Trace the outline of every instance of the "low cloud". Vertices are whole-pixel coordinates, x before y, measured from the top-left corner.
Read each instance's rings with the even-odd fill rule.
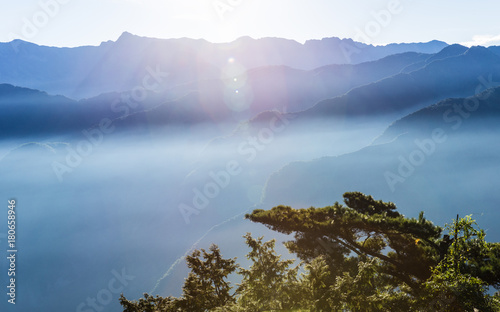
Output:
[[[500,35],[477,35],[473,37],[471,41],[463,42],[461,44],[468,47],[475,46],[487,46],[500,45]]]

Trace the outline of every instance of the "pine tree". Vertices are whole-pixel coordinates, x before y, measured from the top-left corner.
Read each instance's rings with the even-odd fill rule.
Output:
[[[191,271],[184,283],[182,298],[169,297],[165,298],[158,296],[154,297],[148,294],[144,294],[144,299],[142,298],[136,301],[129,301],[122,295],[120,298],[120,303],[124,308],[124,312],[174,312],[183,311],[198,312],[209,311],[231,304],[235,302],[234,295],[230,292],[232,288],[227,280],[228,276],[237,270],[236,258],[232,259],[223,259],[217,245],[211,245],[208,252],[203,249],[194,251],[191,255],[186,256],[186,262]]]
[[[179,306],[183,311],[201,312],[210,310],[234,302],[234,298],[230,291],[232,288],[226,278],[237,269],[236,259],[223,259],[221,255],[220,250],[217,245],[211,245],[208,253],[204,249],[196,250],[190,255],[185,258],[188,266],[191,270],[184,284],[182,298],[180,299]]]
[[[298,267],[290,268],[295,260],[282,260],[280,255],[277,255],[275,251],[275,240],[271,240],[266,242],[262,242],[263,236],[256,239],[252,238],[251,233],[245,234],[246,243],[252,250],[247,254],[247,258],[252,261],[252,266],[248,269],[241,268],[239,274],[243,275],[242,281],[237,290],[238,298],[238,304],[247,311],[262,311],[290,309],[294,307],[298,290],[297,277]]]
[[[469,216],[457,219],[446,227],[449,233],[442,235],[442,228],[425,219],[422,211],[418,218],[408,218],[397,212],[395,205],[356,192],[344,194],[345,206],[338,203],[324,208],[293,209],[286,206],[275,207],[268,211],[256,210],[245,218],[263,224],[276,231],[286,234],[294,234],[294,240],[284,243],[290,252],[296,253],[302,261],[300,266],[292,267],[294,260],[283,260],[275,251],[275,240],[263,242],[263,237],[254,239],[249,232],[243,237],[251,250],[247,255],[252,264],[248,269],[238,268],[242,279],[234,295],[227,279],[230,274],[237,271],[236,259],[223,259],[217,246],[213,244],[208,251],[196,250],[185,259],[191,271],[184,284],[181,298],[152,296],[147,294],[137,301],[129,301],[122,294],[120,301],[126,312],[142,312],[215,311],[219,312],[262,311],[332,311],[500,311],[500,294],[488,295],[491,287],[500,288],[500,243],[486,243],[485,234]],[[299,277],[298,270],[303,264],[304,271]]]
[[[268,211],[256,210],[245,218],[263,224],[275,231],[287,234],[295,234],[295,240],[287,243],[287,247],[298,255],[303,261],[310,262],[315,256],[324,255],[328,258],[330,267],[334,268],[333,274],[337,276],[343,272],[349,272],[356,274],[359,261],[374,258],[378,259],[378,271],[382,273],[395,284],[403,283],[416,291],[420,288],[418,284],[431,276],[431,267],[439,262],[440,258],[439,247],[442,240],[441,235],[442,229],[420,215],[419,219],[405,217],[398,212],[394,204],[375,200],[370,196],[356,192],[343,194],[346,206],[336,203],[332,206],[321,208],[296,209],[286,206],[275,207]]]

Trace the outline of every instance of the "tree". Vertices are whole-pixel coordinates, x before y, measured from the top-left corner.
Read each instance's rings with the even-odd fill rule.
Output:
[[[487,294],[489,284],[498,288],[498,278],[499,271],[497,253],[498,244],[490,244],[485,241],[485,234],[483,230],[478,228],[476,222],[469,216],[462,218],[458,218],[446,227],[449,231],[449,236],[454,237],[453,242],[443,260],[434,268],[431,278],[424,284],[427,292],[420,300],[425,308],[441,311],[498,311],[500,307],[497,299]]]
[[[466,300],[459,305],[466,310],[472,307],[490,307],[493,301],[485,293],[488,286],[498,287],[500,280],[500,249],[498,243],[486,243],[483,232],[473,228],[470,218],[458,219],[449,235],[442,235],[442,228],[425,219],[422,211],[418,219],[408,218],[396,211],[396,205],[377,200],[358,192],[344,193],[345,206],[338,203],[323,208],[294,209],[287,206],[277,206],[268,211],[256,210],[245,216],[252,221],[261,223],[275,231],[286,234],[294,234],[294,240],[285,243],[289,250],[296,253],[306,263],[318,265],[314,259],[323,256],[323,266],[329,268],[322,281],[329,290],[330,308],[357,311],[415,311],[417,306],[426,307],[425,302],[435,302],[437,297],[441,298],[438,303],[453,309],[453,303],[441,299],[453,296]],[[459,273],[451,276],[450,267]],[[319,271],[325,268],[314,268]]]
[[[306,272],[302,273],[302,277],[300,283],[302,292],[302,296],[303,305],[309,308],[311,312],[331,311],[330,306],[329,299],[331,296],[330,284],[331,286],[331,276],[330,269],[325,259],[323,256],[319,256],[309,263],[305,264],[304,268]]]
[[[256,239],[252,238],[251,234],[247,233],[244,237],[246,238],[246,243],[251,249],[247,256],[253,263],[249,269],[240,268],[239,274],[243,275],[242,281],[237,290],[238,298],[238,304],[247,311],[262,311],[290,309],[295,308],[298,291],[297,277],[298,267],[290,268],[295,260],[281,260],[281,257],[275,253],[275,240],[271,240],[266,242],[262,242],[263,236]]]
[[[297,253],[302,260],[308,262],[320,253],[327,256],[333,267],[341,268],[333,274],[337,276],[343,272],[356,273],[359,261],[371,258],[378,258],[378,271],[384,274],[395,284],[404,283],[416,292],[419,288],[419,282],[425,281],[431,274],[431,267],[439,262],[440,258],[441,228],[432,224],[421,215],[419,219],[407,218],[397,212],[394,204],[375,200],[370,196],[356,192],[343,194],[347,207],[337,203],[332,206],[322,208],[296,209],[286,206],[277,206],[268,211],[256,210],[245,217],[252,221],[262,223],[271,229],[282,233],[295,235],[295,240],[287,243],[287,247],[292,251]]]
[[[237,268],[236,259],[223,259],[219,249],[216,245],[211,245],[209,254],[203,249],[199,250],[195,250],[192,254],[186,257],[186,262],[191,271],[185,281],[183,288],[183,294],[178,306],[184,311],[198,312],[211,310],[217,307],[221,307],[229,303],[234,302],[234,297],[230,292],[231,288],[230,283],[226,280],[229,274],[233,273]]]
[[[120,298],[120,304],[125,308],[124,312],[152,312],[160,311],[164,312],[179,311],[201,312],[206,311],[210,311],[218,307],[222,307],[235,302],[234,295],[229,292],[232,288],[227,280],[228,275],[236,271],[238,267],[236,263],[236,258],[232,259],[223,259],[217,245],[211,245],[208,253],[203,249],[194,251],[191,255],[186,256],[186,262],[191,271],[185,281],[181,298],[169,297],[165,298],[158,296],[154,297],[144,293],[144,298],[137,301],[129,301],[122,295]]]
[[[324,208],[293,209],[286,206],[275,207],[268,211],[256,210],[245,218],[263,224],[276,231],[287,234],[294,234],[294,240],[284,243],[290,251],[296,253],[302,261],[299,266],[292,267],[294,260],[283,260],[275,251],[275,240],[263,242],[263,237],[254,239],[249,232],[243,237],[251,250],[246,256],[252,263],[248,269],[240,268],[238,272],[243,278],[234,295],[230,293],[231,287],[226,277],[237,270],[236,259],[223,259],[217,246],[212,244],[209,251],[197,250],[186,258],[190,273],[184,284],[182,298],[151,296],[147,294],[137,301],[129,301],[122,295],[120,301],[126,312],[173,311],[214,311],[218,312],[259,311],[290,311],[304,308],[311,312],[330,311],[500,311],[500,294],[490,295],[491,286],[500,290],[500,243],[487,243],[484,231],[480,229],[471,217],[458,218],[445,227],[449,232],[443,235],[442,229],[424,218],[423,211],[417,219],[406,217],[397,212],[395,205],[356,192],[344,194],[345,206],[338,203]],[[304,272],[298,276],[299,267],[304,267]]]
[[[124,312],[154,312],[158,311],[167,312],[179,311],[177,308],[178,299],[173,297],[168,297],[164,298],[159,296],[154,297],[150,295],[145,293],[143,297],[136,301],[130,301],[125,298],[122,293],[119,300],[123,308],[124,308]]]

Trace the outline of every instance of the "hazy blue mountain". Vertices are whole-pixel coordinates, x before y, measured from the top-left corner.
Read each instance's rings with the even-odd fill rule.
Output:
[[[69,99],[62,96],[51,96],[44,92],[25,88],[16,87],[6,84],[0,84],[0,138],[4,139],[16,137],[43,135],[49,133],[53,133],[56,129],[66,131],[71,124],[78,123],[78,108],[75,101]]]
[[[257,236],[270,233],[263,227],[243,220],[241,214],[256,207],[267,209],[282,203],[296,207],[323,206],[340,199],[344,191],[362,191],[384,201],[394,201],[406,215],[415,216],[424,209],[429,219],[444,224],[457,214],[472,213],[496,240],[500,235],[493,222],[499,218],[497,188],[500,175],[498,137],[500,133],[500,89],[488,89],[500,84],[500,57],[495,48],[469,48],[437,42],[367,47],[350,56],[352,64],[339,64],[345,56],[340,48],[351,41],[333,38],[299,43],[290,40],[242,38],[228,44],[214,44],[201,40],[182,39],[164,40],[137,37],[126,33],[116,42],[106,42],[99,46],[68,49],[41,47],[20,41],[0,45],[0,76],[12,83],[0,85],[0,188],[4,194],[18,198],[24,250],[18,266],[24,268],[18,283],[19,294],[30,294],[29,300],[20,301],[22,310],[57,310],[58,306],[74,311],[89,298],[96,297],[122,269],[135,278],[122,290],[128,298],[137,298],[157,285],[154,293],[178,295],[187,271],[183,264],[172,266],[190,247],[204,248],[217,241],[226,256],[243,258],[247,251],[240,236],[249,230]],[[113,302],[102,311],[118,311],[118,293],[113,293]],[[0,233],[7,233],[6,223],[2,223]],[[44,92],[13,85],[41,88]]]
[[[323,66],[333,64],[355,64],[379,59],[389,55],[407,52],[430,53],[435,53],[447,46],[446,42],[432,41],[425,43],[413,43],[391,44],[384,46],[377,46],[369,45],[354,41],[350,39],[342,39],[334,37],[330,38],[324,38],[320,40],[308,40],[303,44],[290,40],[278,38],[264,38],[255,40],[249,37],[242,37],[230,43],[222,45],[229,51],[224,53],[221,62],[232,56],[238,60],[241,60],[242,64],[248,68],[258,67],[268,65],[285,65],[299,69],[312,69]]]
[[[133,36],[129,34],[124,34],[115,42],[104,42],[99,46],[91,46],[71,48],[61,48],[40,46],[18,40],[11,43],[0,43],[0,62],[1,66],[0,77],[1,82],[43,90],[51,94],[60,94],[76,99],[92,97],[106,92],[125,91],[136,88],[140,91],[147,89],[160,90],[166,86],[174,85],[178,83],[217,76],[220,71],[212,65],[205,62],[198,57],[201,51],[196,51],[197,41],[189,39],[169,40],[160,40]]]
[[[290,40],[275,38],[252,39],[246,36],[230,43],[211,43],[204,40],[182,39],[158,39],[135,36],[124,32],[116,42],[104,42],[99,46],[90,46],[71,48],[63,48],[40,46],[19,40],[15,40],[9,43],[0,43],[0,82],[42,90],[52,94],[59,94],[76,99],[93,97],[101,93],[130,90],[136,88],[162,89],[184,83],[206,79],[219,79],[226,65],[234,62],[245,69],[267,66],[281,65],[308,70],[331,64],[358,63],[379,59],[389,55],[406,52],[435,53],[445,47],[446,43],[433,41],[428,43],[406,44],[393,44],[385,46],[375,46],[359,44],[347,39],[330,38],[309,41],[303,44]],[[353,55],[344,53],[345,47],[356,45],[356,51]]]
[[[306,175],[309,170],[309,160],[328,156],[349,154],[364,148],[372,143],[395,120],[438,101],[451,97],[470,96],[500,83],[500,58],[484,48],[472,48],[461,54],[433,61],[420,70],[405,74],[398,74],[367,85],[355,88],[345,95],[322,101],[306,111],[287,114],[276,112],[265,112],[240,125],[232,135],[212,141],[207,147],[196,166],[183,183],[186,194],[192,193],[193,188],[210,182],[209,173],[214,168],[223,168],[228,161],[236,159],[243,169],[242,173],[232,179],[231,192],[226,192],[209,203],[215,207],[246,198],[252,198],[248,193],[250,189],[264,186],[268,175],[291,161],[306,161],[297,165],[298,171]],[[299,180],[312,186],[300,194],[305,197],[300,203],[305,205],[318,194],[310,189],[317,186],[316,182],[310,182],[316,171],[310,171],[312,175],[303,179],[299,176],[290,175],[276,183],[285,186],[289,184],[294,185]],[[378,139],[384,142],[391,141],[401,133],[397,132]],[[341,165],[343,171],[358,166],[355,162]],[[269,195],[264,199],[265,203],[280,204],[270,198],[274,195]],[[228,156],[215,160],[209,157],[218,153]],[[357,183],[346,184],[346,190],[356,189]],[[318,183],[330,188],[328,183],[318,179]],[[282,194],[295,191],[285,187]],[[266,194],[274,194],[276,190],[269,188]],[[367,183],[371,183],[372,176],[366,176]],[[357,171],[353,176],[357,177],[364,176]],[[356,158],[361,164],[366,161],[362,158]],[[311,195],[305,196],[307,191],[311,191]],[[369,157],[369,151],[362,157]],[[321,205],[329,204],[321,201]],[[316,170],[321,170],[319,164]]]
[[[390,56],[379,60],[353,65],[330,65],[307,71],[295,69],[285,66],[271,66],[261,67],[241,72],[236,70],[234,74],[223,79],[205,80],[178,86],[169,90],[170,93],[183,94],[193,91],[199,92],[199,98],[205,108],[210,107],[223,116],[233,115],[239,121],[250,119],[258,113],[269,110],[277,110],[283,112],[295,112],[308,109],[321,100],[339,96],[356,87],[374,82],[387,77],[400,73],[402,69],[409,65],[428,58],[429,54],[409,52]]]
[[[500,46],[491,46],[489,47],[487,48],[496,54],[499,55],[500,55]]]
[[[430,63],[434,61],[444,59],[450,57],[457,56],[467,52],[468,48],[459,44],[454,44],[446,47],[437,53],[433,55],[426,60],[426,63]]]
[[[267,208],[273,205],[283,204],[297,207],[322,206],[331,204],[336,200],[340,200],[342,192],[357,190],[397,203],[406,215],[417,215],[423,209],[430,218],[440,223],[448,222],[456,213],[465,214],[472,213],[488,231],[491,240],[499,239],[500,233],[495,223],[499,216],[496,186],[500,181],[500,167],[498,163],[499,146],[496,142],[500,133],[500,88],[485,91],[473,97],[448,99],[420,110],[401,119],[390,126],[379,141],[358,151],[333,157],[323,157],[315,160],[291,163],[274,173],[268,180],[263,201]]]
[[[482,47],[472,47],[464,53],[434,60],[421,69],[407,73],[402,73],[365,86],[357,87],[343,96],[332,99],[322,101],[300,115],[308,117],[345,116],[355,117],[382,116],[386,115],[393,119],[398,118],[437,101],[450,97],[460,97],[474,95],[479,90],[495,86],[500,83],[500,57],[487,49]]]
[[[357,43],[354,44],[362,51],[367,48],[367,52],[364,53],[362,52],[351,54],[351,58],[353,63],[357,63],[369,61],[369,60],[381,58],[387,55],[402,53],[410,51],[429,54],[437,53],[448,45],[442,41],[435,40],[425,43],[409,43],[389,44],[385,46],[361,45]],[[350,39],[343,39],[348,41]]]
[[[0,90],[0,99],[3,104],[2,127],[2,135],[38,135],[76,131],[90,127],[103,118],[123,118],[128,115],[135,114],[119,124],[125,127],[138,127],[141,123],[156,126],[176,124],[184,124],[211,123],[214,129],[213,135],[219,135],[232,130],[238,123],[264,111],[277,110],[284,112],[300,111],[309,108],[322,99],[334,97],[342,94],[354,87],[375,81],[398,73],[407,65],[428,58],[428,54],[409,52],[386,57],[380,60],[353,65],[331,65],[308,71],[298,70],[283,66],[263,67],[243,72],[236,71],[233,75],[221,79],[201,80],[196,82],[179,85],[159,92],[144,91],[139,99],[132,91],[107,93],[77,102],[60,96],[50,96],[46,93],[4,84]],[[30,124],[22,122],[30,119]]]
[[[293,120],[287,128],[288,132],[297,136],[295,144],[305,150],[316,150],[318,146],[322,146],[323,155],[336,155],[353,151],[368,144],[394,121],[422,108],[447,98],[471,96],[488,88],[500,85],[500,57],[485,48],[479,47],[469,48],[465,53],[433,61],[421,69],[408,73],[402,73],[362,86],[353,89],[344,95],[321,101],[305,111],[281,115],[287,119]],[[269,124],[274,115],[263,114],[252,119],[250,127],[259,130]],[[313,129],[329,142],[344,142],[336,149],[322,143],[317,139],[300,133],[309,133]],[[357,139],[350,137],[352,133]],[[316,157],[323,156],[317,153]]]
[[[420,62],[415,63],[410,65],[401,71],[407,73],[420,69],[424,67],[430,63],[434,61],[439,60],[450,57],[460,55],[466,52],[469,49],[466,47],[458,44],[454,44],[444,48],[437,53]]]
[[[290,121],[285,130],[291,136],[283,138],[277,135],[269,146],[265,146],[266,150],[273,149],[278,153],[281,145],[293,138],[295,144],[300,147],[282,156],[281,161],[312,158],[328,155],[335,155],[353,151],[368,144],[394,120],[439,100],[450,97],[472,95],[478,91],[498,84],[500,72],[500,58],[483,48],[471,48],[465,53],[436,60],[430,63],[422,69],[408,74],[399,74],[352,90],[345,95],[322,101],[306,111],[291,114],[263,113],[240,126],[233,136],[213,141],[208,150],[217,150],[219,145],[232,144],[236,152],[240,143],[246,141],[248,137],[258,137],[260,131],[267,129],[279,115]],[[274,68],[274,72],[267,68],[260,73],[268,72],[272,75],[285,71],[290,78],[290,71],[298,76],[307,77],[307,72],[297,71],[286,68]],[[156,120],[165,114],[165,108],[158,108],[158,113],[154,110],[150,111],[153,116],[137,115],[145,120]],[[356,65],[381,68],[384,60]],[[318,75],[333,76],[339,72],[334,70],[328,73],[318,70]],[[212,162],[207,161],[205,165],[201,162],[199,168],[214,166]],[[408,57],[403,54],[387,58],[387,61],[396,57]],[[204,105],[191,104],[186,107],[204,107]],[[286,103],[277,96],[276,103]],[[216,116],[230,115],[219,111]],[[205,170],[196,171],[203,176]],[[267,82],[272,85],[271,81],[263,80],[263,85]],[[259,167],[264,171],[267,166],[263,165]],[[243,158],[241,153],[234,158]],[[194,97],[187,98],[193,103]],[[194,173],[190,178],[196,180]],[[274,107],[280,109],[280,104]],[[217,90],[212,86],[211,90]],[[254,73],[247,75],[251,77]]]

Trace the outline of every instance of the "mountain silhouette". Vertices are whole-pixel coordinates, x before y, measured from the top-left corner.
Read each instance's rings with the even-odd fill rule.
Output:
[[[392,119],[396,119],[421,108],[443,99],[451,97],[461,97],[473,95],[481,88],[485,90],[484,83],[487,88],[500,84],[500,57],[484,47],[472,47],[462,54],[436,59],[420,69],[407,73],[401,73],[370,84],[356,88],[342,96],[332,99],[322,101],[306,111],[298,114],[298,116],[304,118],[332,116],[342,117],[347,116],[356,117],[379,116],[387,115]]]
[[[282,204],[297,207],[321,206],[332,204],[332,194],[340,195],[347,190],[355,189],[397,202],[409,212],[424,210],[441,222],[447,222],[451,212],[463,214],[467,211],[476,211],[483,212],[488,216],[482,221],[489,230],[491,235],[498,235],[494,222],[497,215],[494,186],[499,183],[500,170],[496,156],[500,151],[496,139],[500,133],[500,88],[492,88],[471,97],[447,99],[406,116],[392,124],[381,137],[371,145],[354,152],[332,157],[322,157],[314,160],[290,163],[271,175],[267,183],[263,202],[268,206]],[[456,107],[462,107],[463,112],[456,111]]]
[[[4,107],[5,128],[4,135],[13,134],[24,135],[71,131],[88,128],[103,118],[124,119],[117,123],[122,127],[137,127],[141,123],[157,126],[177,124],[177,125],[202,123],[211,124],[214,129],[225,125],[224,131],[230,132],[239,122],[249,119],[263,111],[276,110],[283,112],[293,112],[305,110],[321,100],[341,95],[354,87],[373,82],[400,72],[404,67],[427,58],[428,54],[410,52],[390,56],[374,61],[353,65],[330,65],[308,71],[295,69],[284,66],[269,66],[236,73],[223,79],[211,79],[182,84],[168,89],[157,91],[144,90],[139,100],[135,95],[133,90],[106,93],[87,99],[76,101],[60,96],[50,96],[44,92],[4,84],[0,92],[3,103],[22,101],[23,105],[14,108],[12,103]],[[245,101],[246,106],[239,111],[236,106],[241,101]],[[53,122],[57,116],[64,117],[65,122]],[[24,124],[22,120],[33,120],[30,125]],[[10,93],[17,92],[15,99]],[[216,135],[224,134],[216,131]]]
[[[184,39],[160,39],[141,37],[125,32],[115,42],[107,41],[98,46],[87,46],[72,48],[63,48],[40,46],[20,40],[15,40],[9,43],[0,43],[0,82],[42,90],[52,94],[59,94],[76,99],[88,98],[109,92],[118,92],[144,87],[144,81],[157,90],[204,79],[219,79],[222,70],[232,59],[245,69],[267,66],[282,65],[294,68],[308,70],[331,64],[359,63],[379,59],[392,54],[407,52],[434,53],[445,47],[446,43],[434,41],[427,43],[405,44],[393,44],[385,46],[374,46],[357,43],[347,39],[329,38],[308,41],[302,45],[296,41],[276,38],[253,39],[245,36],[229,43],[211,43],[204,40]],[[356,46],[356,53],[346,58],[345,46]]]

